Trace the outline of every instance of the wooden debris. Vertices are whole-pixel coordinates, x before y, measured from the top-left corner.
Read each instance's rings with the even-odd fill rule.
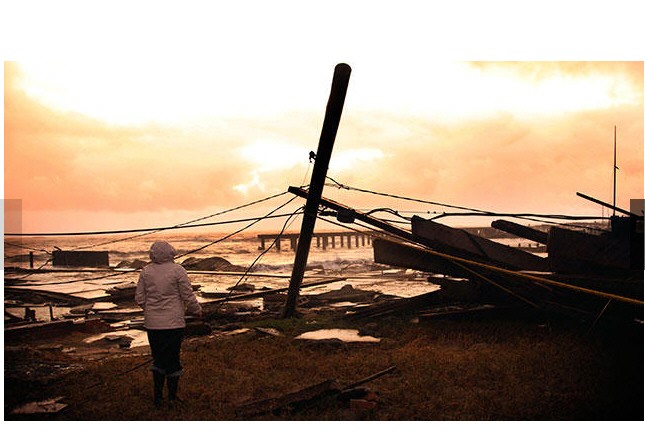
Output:
[[[208,305],[225,303],[230,301],[254,299],[260,298],[269,295],[287,291],[289,287],[275,289],[263,291],[246,293],[238,295],[233,295],[229,297],[219,299],[202,303],[203,306]],[[322,285],[345,280],[342,276],[337,278],[333,278],[316,281],[307,283],[303,283],[299,288],[303,288]]]
[[[270,413],[276,414],[286,409],[295,409],[313,404],[317,401],[334,396],[338,396],[345,391],[345,395],[339,398],[345,399],[350,396],[349,391],[383,376],[391,373],[397,369],[395,365],[384,370],[352,383],[342,388],[337,380],[331,379],[277,397],[246,403],[241,405],[236,408],[236,416],[246,418],[263,414]]]
[[[16,408],[11,411],[11,414],[19,415],[44,414],[52,414],[57,413],[67,408],[67,404],[60,403],[59,401],[65,397],[56,397],[56,398],[25,404]]]
[[[447,287],[434,291],[411,297],[377,303],[367,307],[354,309],[356,310],[343,316],[343,318],[351,320],[366,319],[414,312],[432,305],[444,304],[455,301],[455,299],[462,299],[468,301],[478,300],[479,292],[476,287],[465,286],[459,290],[456,284],[454,288]]]
[[[348,385],[343,388],[344,391],[351,389],[356,388],[390,373],[394,372],[398,368],[394,365],[383,370],[369,376],[365,378],[359,380]]]
[[[343,288],[319,294],[311,294],[307,295],[310,301],[321,302],[372,302],[377,296],[382,295],[381,293],[372,291],[366,291],[355,289],[351,284],[347,284],[342,287]]]
[[[491,223],[491,227],[507,232],[520,237],[526,239],[542,244],[547,245],[548,233],[540,230],[505,220],[496,220]]]
[[[312,403],[320,399],[339,393],[341,390],[339,383],[334,379],[329,379],[324,381],[284,395],[276,397],[252,402],[241,405],[236,408],[236,415],[239,417],[249,417],[269,413],[277,414],[282,410],[288,408],[293,409]]]
[[[612,275],[624,273],[632,267],[631,263],[632,257],[629,237],[618,237],[610,233],[599,235],[590,234],[557,227],[553,227],[549,232],[549,236],[547,248],[549,262],[553,271],[563,273],[590,273],[596,275]]]
[[[26,325],[6,327],[4,331],[5,338],[16,338],[31,335],[38,335],[39,337],[50,336],[56,336],[74,330],[74,322],[71,320],[55,320],[57,321],[43,322],[37,322]]]
[[[5,298],[19,299],[21,301],[38,303],[51,302],[60,305],[66,305],[75,306],[89,303],[88,299],[59,292],[47,291],[39,289],[32,289],[14,286],[4,287]]]
[[[255,327],[255,330],[263,335],[268,336],[276,337],[280,337],[284,336],[280,331],[274,328],[269,328]]]
[[[462,229],[458,229],[415,216],[412,219],[412,234],[425,239],[424,245],[439,251],[468,259],[474,259],[513,270],[548,271],[548,264],[545,259],[516,248],[507,246],[469,233]]]
[[[430,254],[421,249],[410,244],[397,242],[384,239],[373,239],[374,262],[382,264],[413,269],[415,270],[448,275],[452,277],[456,277],[467,278],[471,276],[464,269],[454,263],[439,257]]]
[[[498,306],[486,304],[484,305],[480,305],[467,307],[459,306],[439,307],[427,310],[421,311],[418,316],[419,320],[421,321],[433,319],[452,318],[461,318],[466,316],[477,315],[488,313],[496,313],[516,309],[518,308],[514,306]]]
[[[75,331],[88,332],[93,332],[110,330],[109,326],[99,319],[94,319],[81,322],[76,322],[73,320],[57,320],[45,322],[36,322],[24,325],[12,325],[5,328],[4,332],[6,340],[15,340],[30,336],[37,336],[41,338],[48,337],[55,337],[67,334]]]

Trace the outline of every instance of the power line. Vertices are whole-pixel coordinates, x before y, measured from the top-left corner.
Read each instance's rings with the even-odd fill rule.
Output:
[[[238,230],[227,235],[215,241],[209,243],[203,246],[196,249],[191,250],[180,255],[175,256],[175,259],[200,251],[210,246],[223,241],[249,228],[259,222],[265,219],[279,217],[290,216],[293,214],[286,214],[270,216],[275,212],[286,206],[298,197],[294,195],[291,199],[274,209],[267,214],[265,216],[253,219],[253,222],[243,227]],[[246,219],[245,222],[250,220]]]
[[[21,248],[33,251],[39,251],[44,252],[51,255],[52,254],[51,252],[41,248],[35,248],[18,244],[7,242],[5,239],[4,244],[11,246],[18,247],[16,248]]]
[[[225,224],[240,222],[242,220],[236,220],[213,223],[193,224],[192,223],[200,221],[247,207],[284,195],[287,191],[273,195],[229,209],[205,216],[172,226],[137,229],[79,232],[61,232],[39,233],[4,233],[5,236],[84,236],[108,234],[134,233],[143,232],[148,232],[152,233],[164,230],[189,228],[194,227],[207,226]],[[138,237],[145,235],[138,235]],[[247,220],[253,220],[253,218]]]
[[[50,233],[38,233],[16,234],[5,234],[5,236],[23,236],[27,237],[36,236],[86,236],[108,234],[130,233],[145,232],[155,230],[157,231],[175,229],[183,229],[197,227],[202,227],[220,225],[231,224],[251,221],[260,220],[267,218],[279,218],[288,216],[291,214],[281,214],[268,217],[259,217],[245,218],[234,220],[222,221],[210,223],[184,225],[179,227],[175,226],[143,229],[136,229],[116,230],[106,231],[84,232],[72,232]]]
[[[453,205],[403,196],[359,188],[346,185],[339,182],[328,176],[326,177],[336,185],[326,185],[342,189],[351,190],[381,196],[434,205],[467,211],[469,213],[450,213],[444,212],[430,219],[433,220],[453,216],[483,216],[512,217],[550,224],[560,224],[550,221],[545,220],[545,218],[564,220],[584,220],[607,219],[607,218],[592,216],[574,216],[551,214],[517,213],[500,213],[472,208]],[[588,229],[590,227],[570,224],[561,224],[580,228]]]
[[[328,176],[327,177],[336,185],[326,185],[328,186],[337,187],[341,189],[351,190],[375,195],[382,196],[416,202],[421,203],[428,204],[445,207],[476,212],[489,212],[482,210],[478,209],[452,205],[432,201],[417,199],[415,198],[385,193],[349,186],[341,183]]]
[[[280,232],[268,247],[261,253],[260,253],[247,269],[238,280],[234,286],[230,288],[230,291],[224,300],[221,301],[220,305],[227,301],[231,294],[238,286],[241,282],[246,280],[250,272],[258,261],[269,251],[270,251],[293,221],[292,222],[292,218],[301,213],[299,212],[305,208],[301,206],[293,212],[289,218],[285,222]]]

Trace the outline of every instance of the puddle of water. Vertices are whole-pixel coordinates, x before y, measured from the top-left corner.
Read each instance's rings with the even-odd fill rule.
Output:
[[[358,330],[354,329],[322,329],[320,330],[312,331],[304,333],[294,339],[322,340],[327,339],[339,339],[345,342],[380,342],[381,339],[370,336],[360,336]]]
[[[141,346],[147,346],[149,345],[146,331],[137,330],[131,329],[133,330],[118,331],[103,333],[87,338],[83,341],[86,343],[92,343],[100,340],[108,336],[128,336],[134,339],[133,340],[130,345],[130,348],[133,348]]]

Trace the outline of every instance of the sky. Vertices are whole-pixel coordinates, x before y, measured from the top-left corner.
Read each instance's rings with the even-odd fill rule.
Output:
[[[543,25],[503,19],[505,30],[493,32],[500,19],[483,21],[479,4],[437,10],[404,0],[394,9],[386,3],[327,2],[305,7],[297,2],[215,4],[208,14],[200,14],[191,1],[180,11],[164,3],[157,10],[136,8],[131,14],[120,14],[120,1],[110,10],[88,10],[84,3],[75,3],[76,12],[94,17],[83,22],[67,18],[53,24],[45,19],[53,9],[31,17],[28,3],[12,10],[18,18],[30,17],[29,26],[40,29],[37,37],[24,38],[29,29],[16,24],[5,29],[17,42],[4,54],[4,199],[21,199],[20,231],[26,232],[87,231],[173,225],[287,191],[288,186],[308,184],[312,167],[307,154],[317,148],[335,64],[345,61],[352,69],[346,100],[327,175],[346,186],[495,212],[608,216],[608,210],[576,196],[576,191],[612,203],[614,126],[617,133],[617,205],[628,210],[630,198],[643,198],[643,57],[619,45],[608,50],[602,37],[590,38],[591,48],[581,40],[606,18],[600,7],[573,31],[562,17],[548,14],[555,39],[547,42]],[[444,207],[396,200],[327,186],[323,195],[358,209],[390,207],[406,214],[453,211]],[[242,217],[263,215],[289,198],[283,197],[231,216]],[[520,38],[520,30],[539,30],[541,38]],[[621,24],[613,34],[619,38],[634,36]],[[481,224],[462,218],[443,222],[456,225]],[[261,227],[279,229],[283,221],[273,220]],[[507,13],[517,12],[513,3],[501,2]],[[293,202],[282,211],[291,213],[300,203]],[[144,26],[133,17],[145,15]],[[557,3],[541,2],[546,9]]]

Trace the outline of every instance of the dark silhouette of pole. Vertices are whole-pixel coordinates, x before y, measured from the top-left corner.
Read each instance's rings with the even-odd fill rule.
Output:
[[[614,154],[613,175],[613,216],[617,215],[616,214],[616,172],[618,168],[617,166],[617,162],[616,149],[617,148],[616,141],[616,126],[614,126]]]
[[[614,216],[615,212],[619,212],[631,217],[638,219],[642,219],[642,217],[631,212],[616,206],[613,206],[607,203],[584,194],[576,191],[576,195],[580,197],[593,202],[614,210]]]
[[[350,66],[341,62],[335,67],[329,99],[327,104],[326,111],[310,183],[309,192],[306,203],[291,277],[283,317],[289,317],[295,315],[296,305],[306,266],[319,204],[323,189],[330,159],[342,112],[351,72]]]

